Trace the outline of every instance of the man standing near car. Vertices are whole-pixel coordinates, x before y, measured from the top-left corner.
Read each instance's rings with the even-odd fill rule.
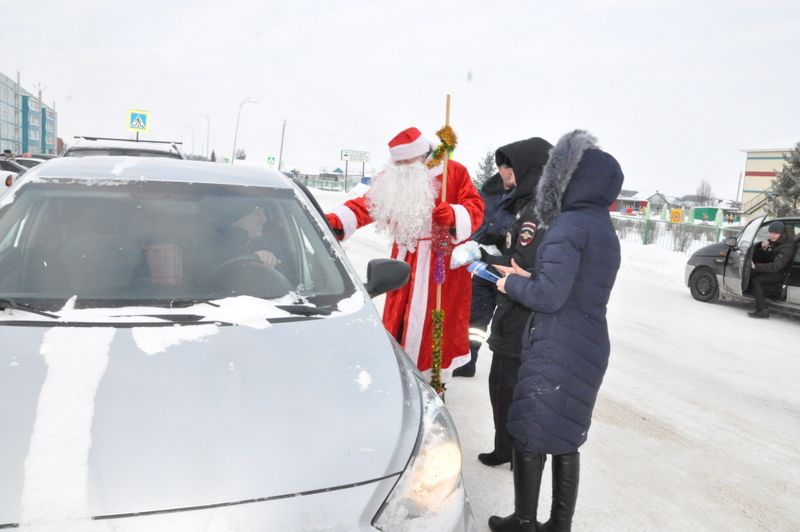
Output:
[[[794,253],[794,243],[785,225],[779,221],[772,221],[768,227],[768,236],[766,240],[756,244],[751,263],[750,285],[755,299],[756,305],[755,311],[747,313],[750,318],[769,318],[770,314],[767,305],[764,290],[764,284],[779,284],[783,281],[786,268],[790,266]]]
[[[374,177],[371,188],[363,196],[346,202],[325,216],[339,239],[347,239],[357,229],[375,222],[378,231],[391,237],[393,241],[391,257],[408,263],[411,270],[410,280],[405,286],[387,294],[383,316],[384,327],[401,345],[423,373],[430,374],[432,365],[433,331],[431,313],[436,307],[436,286],[433,280],[435,271],[435,251],[431,238],[433,224],[449,229],[454,244],[466,241],[482,222],[485,206],[464,165],[449,159],[434,168],[428,168],[425,163],[432,150],[432,144],[422,136],[418,129],[412,127],[401,132],[389,142],[391,161],[381,173]],[[442,308],[445,317],[443,325],[441,375],[445,383],[451,378],[453,369],[470,361],[468,330],[471,294],[471,274],[463,267],[447,271],[442,286]],[[440,201],[444,164],[447,164],[447,185],[445,201]],[[450,252],[444,258],[444,265],[450,265]]]

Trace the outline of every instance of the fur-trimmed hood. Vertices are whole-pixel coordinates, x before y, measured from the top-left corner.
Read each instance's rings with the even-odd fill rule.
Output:
[[[596,139],[584,130],[575,130],[563,136],[550,151],[550,155],[537,188],[536,213],[543,227],[549,227],[561,212],[584,208],[597,207],[607,208],[617,197],[621,189],[624,177],[618,162],[609,154],[597,148]]]

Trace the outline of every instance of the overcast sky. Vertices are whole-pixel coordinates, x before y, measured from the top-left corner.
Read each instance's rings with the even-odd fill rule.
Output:
[[[220,156],[230,156],[240,101],[247,96],[259,102],[242,106],[237,146],[246,150],[248,160],[265,161],[279,153],[283,119],[287,120],[283,159],[285,168],[310,169],[341,166],[340,149],[364,150],[372,154],[366,170],[382,167],[388,156],[386,143],[396,132],[415,124],[431,141],[444,121],[445,95],[452,94],[451,124],[460,138],[455,157],[474,174],[484,153],[516,140],[540,135],[553,143],[564,133],[576,128],[587,129],[619,160],[626,175],[625,187],[645,193],[692,194],[704,178],[717,196],[735,199],[744,162],[743,147],[789,147],[800,140],[800,3],[796,0],[711,1],[707,0],[463,1],[289,0],[41,1],[6,0],[0,71],[13,78],[19,70],[23,87],[32,92],[42,85],[44,102],[57,107],[60,136],[69,143],[73,135],[130,136],[126,121],[128,109],[150,110],[151,131],[141,138],[183,140],[186,151],[205,151],[207,113],[210,118],[210,147]]]

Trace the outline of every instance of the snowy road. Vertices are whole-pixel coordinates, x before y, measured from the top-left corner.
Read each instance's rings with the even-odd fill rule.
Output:
[[[582,447],[581,486],[573,529],[580,531],[709,530],[800,531],[800,319],[773,316],[769,321],[748,319],[745,306],[725,304],[704,304],[693,300],[683,282],[685,256],[628,244],[623,245],[623,264],[612,296],[608,317],[613,348],[610,365],[596,408],[588,443]],[[504,515],[513,511],[512,473],[507,469],[490,469],[477,462],[477,453],[491,450],[493,433],[487,383],[491,354],[484,346],[475,379],[457,379],[447,387],[447,404],[457,423],[464,457],[464,478],[480,529],[487,530],[486,521],[493,513]],[[367,228],[344,245],[351,260],[362,275],[370,258],[387,256],[387,243]],[[549,467],[542,488],[539,519],[546,519],[549,508]],[[326,210],[344,199],[341,193],[318,193],[318,198]]]

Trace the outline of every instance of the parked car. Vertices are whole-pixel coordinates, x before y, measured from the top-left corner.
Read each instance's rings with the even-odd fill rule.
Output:
[[[16,181],[19,176],[25,172],[27,168],[19,164],[16,160],[4,159],[0,158],[0,178],[2,178],[2,187],[0,187],[0,196]]]
[[[382,530],[476,531],[462,481],[460,444],[449,411],[384,327],[370,297],[402,286],[409,279],[408,265],[388,259],[370,261],[363,286],[313,200],[296,181],[268,169],[156,158],[67,157],[33,168],[0,202],[0,372],[2,444],[0,455],[0,528],[92,529],[100,523],[116,531],[233,530],[241,531]],[[274,260],[258,258],[267,249]]]
[[[46,161],[44,159],[32,157],[20,157],[14,160],[16,163],[26,168],[27,169],[31,168]]]
[[[753,301],[749,286],[749,281],[754,243],[762,241],[767,238],[769,224],[775,220],[783,221],[791,235],[795,237],[795,253],[793,261],[785,276],[783,284],[774,286],[768,298],[769,305],[787,310],[800,310],[800,217],[792,217],[771,219],[761,216],[748,223],[737,237],[729,237],[725,241],[707,246],[695,252],[688,260],[685,272],[685,280],[694,298],[706,302],[718,299],[746,301]]]
[[[81,136],[75,136],[76,142],[64,151],[63,157],[110,156],[165,157],[179,159],[187,159],[180,148],[181,143],[174,141],[140,141],[132,139],[127,139]]]

